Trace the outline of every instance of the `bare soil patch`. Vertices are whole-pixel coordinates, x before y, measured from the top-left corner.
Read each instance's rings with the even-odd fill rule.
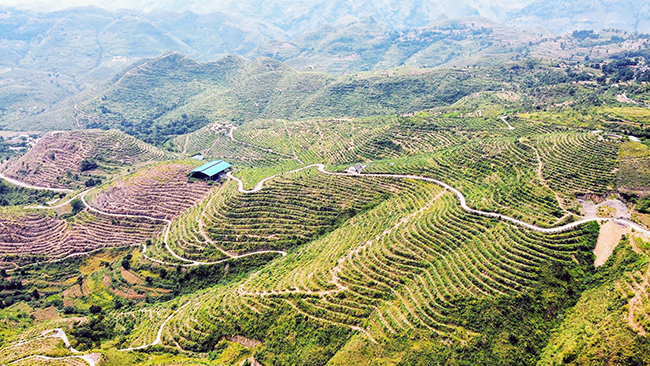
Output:
[[[143,282],[141,279],[131,272],[122,268],[121,269],[121,274],[124,279],[131,284],[142,284]]]
[[[108,288],[112,287],[111,286],[111,279],[109,275],[105,274],[104,273],[102,280],[103,285]]]
[[[118,180],[105,190],[92,199],[91,205],[99,210],[113,214],[141,215],[170,220],[179,215],[179,213],[207,197],[213,186],[201,181],[192,182],[188,181],[187,174],[194,167],[184,164],[164,164],[144,170],[132,176]]]
[[[76,284],[66,290],[62,293],[64,297],[64,302],[66,298],[67,299],[75,298],[83,296],[80,288],[78,284]]]
[[[59,314],[57,310],[54,306],[50,306],[50,307],[43,309],[36,309],[34,312],[34,320],[38,322],[48,320],[60,318]]]
[[[619,94],[616,96],[616,100],[622,103],[638,104],[636,101],[626,96],[626,93],[622,93],[624,94]]]
[[[86,158],[102,155],[102,165],[130,165],[144,161],[153,160],[163,155],[161,152],[117,130],[106,131],[100,130],[84,130],[82,131],[48,132],[24,155],[5,164],[6,169],[4,173],[9,177],[34,186],[54,188],[66,188],[83,187],[84,178],[77,175],[83,175],[80,168],[81,162]],[[102,170],[95,169],[85,173],[102,174],[107,174]]]
[[[618,218],[624,218],[629,219],[631,216],[625,203],[617,199],[612,199],[606,200],[597,204],[590,200],[578,199],[578,202],[581,204],[583,213],[585,218],[609,217]]]
[[[120,296],[127,299],[144,299],[146,295],[142,294],[139,294],[132,289],[126,289],[126,292],[122,289],[112,288],[108,291],[110,291],[116,295]]]
[[[631,234],[631,228],[626,225],[611,221],[609,221],[601,226],[599,235],[594,253],[596,257],[594,264],[596,268],[604,264],[611,255],[624,234]]]
[[[258,345],[261,345],[262,343],[261,341],[254,339],[247,338],[239,335],[238,335],[230,337],[226,337],[226,340],[236,343],[248,348],[252,348]]]
[[[149,219],[133,218],[121,218],[117,221],[113,218],[84,210],[71,219],[67,220],[55,217],[52,213],[42,210],[5,211],[0,214],[0,256],[21,254],[21,256],[13,261],[21,265],[32,263],[30,256],[38,256],[38,260],[48,260],[59,259],[69,255],[76,255],[104,248],[135,246],[156,235],[165,228],[162,224]],[[91,258],[88,266],[82,267],[82,274],[88,274],[101,265],[102,257],[98,257],[95,263]],[[109,259],[110,255],[106,255],[104,259]]]

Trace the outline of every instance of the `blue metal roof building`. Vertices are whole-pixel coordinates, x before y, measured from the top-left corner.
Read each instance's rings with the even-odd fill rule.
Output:
[[[195,169],[190,172],[191,176],[204,179],[207,178],[212,179],[216,179],[222,174],[231,170],[232,166],[231,164],[221,160],[216,160],[207,163]]]

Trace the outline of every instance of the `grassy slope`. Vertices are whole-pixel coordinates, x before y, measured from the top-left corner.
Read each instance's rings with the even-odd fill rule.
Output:
[[[646,145],[641,143],[629,141],[620,145],[619,158],[621,162],[620,169],[617,173],[617,184],[619,188],[627,193],[636,193],[644,196],[648,194],[648,187],[650,187],[650,148]]]
[[[615,365],[619,364],[632,365],[648,364],[650,360],[650,343],[646,337],[639,336],[630,326],[628,319],[629,301],[634,294],[626,286],[631,275],[639,270],[645,273],[648,265],[647,250],[640,253],[633,251],[628,239],[624,238],[606,264],[598,270],[594,283],[581,296],[575,307],[566,313],[562,325],[554,331],[548,345],[542,354],[539,365],[567,364],[572,365]]]

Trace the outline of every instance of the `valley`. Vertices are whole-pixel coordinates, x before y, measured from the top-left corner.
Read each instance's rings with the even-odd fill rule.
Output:
[[[345,19],[289,37],[292,30],[265,27],[264,22],[236,24],[226,16],[186,13],[180,20],[167,13],[90,9],[49,14],[59,25],[43,20],[34,39],[51,42],[72,53],[62,40],[89,38],[123,51],[126,46],[109,42],[116,33],[137,25],[159,30],[143,54],[123,63],[122,53],[96,55],[100,61],[83,76],[47,76],[77,83],[42,109],[24,109],[55,84],[0,105],[0,125],[8,138],[0,142],[0,364],[25,365],[561,365],[650,365],[650,263],[650,50],[647,35],[610,29],[559,34],[511,28],[480,17],[444,18],[406,29],[384,26],[374,19]],[[209,48],[205,34],[230,32],[247,39],[261,32],[254,42]],[[181,38],[171,23],[189,20],[221,28],[195,29]],[[76,21],[105,23],[103,32],[72,33]],[[47,63],[46,56],[33,50],[32,63]],[[106,71],[104,62],[120,63],[120,70]],[[156,54],[157,42],[175,46]],[[25,10],[5,18],[34,16]],[[0,102],[8,98],[0,78]],[[28,60],[11,61],[27,69]]]

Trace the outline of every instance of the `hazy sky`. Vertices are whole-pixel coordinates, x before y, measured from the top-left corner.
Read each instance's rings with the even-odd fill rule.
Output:
[[[125,8],[130,9],[138,9],[147,11],[157,9],[172,11],[192,10],[198,12],[202,9],[211,10],[224,10],[230,8],[243,8],[271,3],[289,8],[302,7],[308,7],[312,4],[326,2],[322,0],[273,0],[269,1],[253,0],[0,0],[0,5],[9,6],[24,9],[43,11],[57,10],[77,6],[93,5],[104,8],[111,9]],[[519,9],[536,0],[456,0],[456,4],[460,5],[464,4],[476,8],[502,7],[508,9]],[[350,4],[370,2],[385,6],[388,2],[394,6],[404,2],[403,0],[348,0]],[[430,3],[446,3],[446,0],[425,0],[421,2],[426,6]]]
[[[437,19],[443,14],[451,18],[481,16],[506,25],[522,29],[541,26],[560,34],[576,29],[597,29],[610,28],[650,33],[650,1],[646,0],[0,0],[0,5],[10,6],[28,10],[45,11],[57,10],[75,6],[94,5],[112,10],[123,8],[149,11],[158,9],[173,12],[192,11],[196,13],[212,13],[221,12],[236,16],[252,18],[283,30],[290,36],[296,36],[348,17],[360,19],[371,16],[388,29],[405,29],[423,26]]]

